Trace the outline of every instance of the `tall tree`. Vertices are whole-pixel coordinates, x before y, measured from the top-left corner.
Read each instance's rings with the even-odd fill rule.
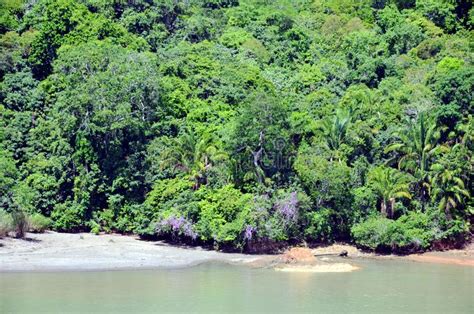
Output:
[[[236,119],[236,125],[231,138],[231,148],[234,152],[233,156],[237,165],[236,170],[236,179],[239,181],[255,181],[261,184],[267,179],[277,174],[284,178],[288,173],[288,155],[291,145],[288,133],[288,114],[286,108],[282,102],[274,96],[262,94],[250,96],[247,102],[244,106],[241,113]]]
[[[352,109],[338,109],[334,115],[321,120],[319,124],[318,129],[321,133],[326,141],[329,148],[333,150],[337,150],[344,141],[346,136],[347,131],[350,125],[352,116]]]
[[[396,152],[396,155],[390,160],[398,159],[398,165],[399,169],[407,170],[417,178],[418,187],[423,204],[429,199],[430,190],[429,179],[429,173],[430,167],[437,153],[446,149],[446,147],[438,144],[439,132],[435,123],[431,120],[427,119],[426,114],[422,113],[411,127],[403,129],[395,134],[400,140],[386,147],[385,153]]]
[[[215,139],[209,134],[199,137],[192,131],[188,129],[183,135],[173,140],[171,145],[163,152],[161,168],[172,167],[187,174],[194,183],[193,187],[196,191],[202,184],[207,184],[208,174],[214,164],[227,158],[227,155],[217,147]]]
[[[457,175],[455,171],[450,170],[439,164],[435,164],[433,167],[434,172],[433,181],[433,198],[439,202],[439,208],[444,210],[447,219],[452,221],[452,211],[465,203],[465,199],[471,197],[461,177]]]
[[[403,173],[395,169],[382,166],[378,166],[370,171],[368,177],[368,182],[371,187],[380,197],[380,210],[383,215],[389,218],[392,218],[394,213],[395,205],[396,200],[404,198],[409,199],[412,197],[409,191],[410,182],[408,177]]]

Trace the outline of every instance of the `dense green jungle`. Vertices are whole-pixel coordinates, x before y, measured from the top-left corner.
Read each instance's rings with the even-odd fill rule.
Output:
[[[474,213],[473,189],[474,143],[474,11],[471,0],[128,0],[0,0],[0,235],[22,236],[27,230],[39,232],[48,229],[65,232],[120,233],[233,251],[268,252],[293,244],[348,242],[370,251],[402,253],[458,247],[470,240]]]

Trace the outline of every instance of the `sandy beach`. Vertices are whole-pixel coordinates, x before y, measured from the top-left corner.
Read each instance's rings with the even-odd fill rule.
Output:
[[[248,263],[254,261],[260,257],[253,255],[224,253],[195,247],[188,248],[172,246],[158,241],[142,241],[137,237],[112,234],[98,236],[88,233],[67,234],[67,233],[46,232],[42,234],[36,234],[28,233],[25,239],[4,238],[0,240],[0,271],[74,271],[97,270],[139,269],[154,268],[176,268],[190,266],[210,261],[221,261],[231,263]]]
[[[404,256],[390,255],[380,255],[363,252],[353,246],[344,244],[336,244],[311,249],[307,248],[294,248],[283,254],[273,255],[253,255],[234,253],[226,253],[195,247],[183,247],[175,246],[159,241],[142,241],[138,237],[113,234],[95,235],[88,233],[80,233],[74,234],[50,232],[39,234],[28,233],[25,239],[5,238],[0,239],[0,271],[4,272],[17,271],[75,271],[167,268],[187,267],[210,261],[219,261],[234,264],[244,264],[254,267],[274,267],[279,270],[297,272],[301,271],[314,272],[343,272],[357,270],[350,262],[359,258],[392,259],[401,259],[416,262],[460,265],[468,267],[474,267],[474,247],[472,243],[462,250],[454,250],[442,252],[429,252]],[[350,258],[341,262],[340,258],[333,259],[342,251],[347,251]]]

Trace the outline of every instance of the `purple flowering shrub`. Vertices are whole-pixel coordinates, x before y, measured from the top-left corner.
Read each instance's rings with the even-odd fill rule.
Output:
[[[284,198],[280,200],[277,200],[274,206],[275,210],[281,215],[286,223],[293,223],[297,221],[298,217],[298,206],[299,204],[298,199],[297,192],[291,192],[289,195]]]
[[[162,204],[154,228],[158,236],[170,237],[173,241],[180,240],[198,240],[203,243],[212,244],[216,248],[222,249],[261,250],[271,251],[267,248],[289,241],[301,239],[303,234],[302,222],[309,207],[307,201],[308,197],[303,193],[292,190],[274,190],[255,196],[243,192],[230,185],[217,189],[202,187],[193,193],[194,198],[189,198],[186,193],[181,193],[182,201]]]
[[[178,217],[173,215],[169,217],[161,220],[156,226],[156,232],[161,235],[170,234],[174,237],[184,236],[193,240],[197,240],[196,239],[198,235],[194,228],[193,223],[181,216]]]
[[[243,237],[245,241],[251,241],[254,235],[257,230],[257,228],[253,226],[247,224],[244,230],[244,237]]]
[[[243,237],[247,244],[251,242],[254,246],[257,242],[286,241],[290,239],[298,238],[302,233],[299,226],[299,221],[303,215],[301,213],[309,208],[307,200],[310,199],[304,194],[293,191],[289,192],[284,190],[274,191],[273,195],[266,194],[253,197],[253,208],[250,214],[249,222],[242,231]]]
[[[252,207],[248,215],[246,223],[243,230],[242,229],[243,241],[246,243],[253,242],[257,242],[267,237],[264,226],[265,222],[269,220],[269,209],[271,209],[271,200],[268,194],[258,195],[253,197],[252,202]]]

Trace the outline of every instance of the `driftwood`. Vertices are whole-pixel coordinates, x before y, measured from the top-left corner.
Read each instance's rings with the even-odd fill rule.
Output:
[[[325,256],[335,256],[348,257],[348,252],[345,250],[344,250],[339,253],[331,253],[317,254],[313,255],[316,257]]]

